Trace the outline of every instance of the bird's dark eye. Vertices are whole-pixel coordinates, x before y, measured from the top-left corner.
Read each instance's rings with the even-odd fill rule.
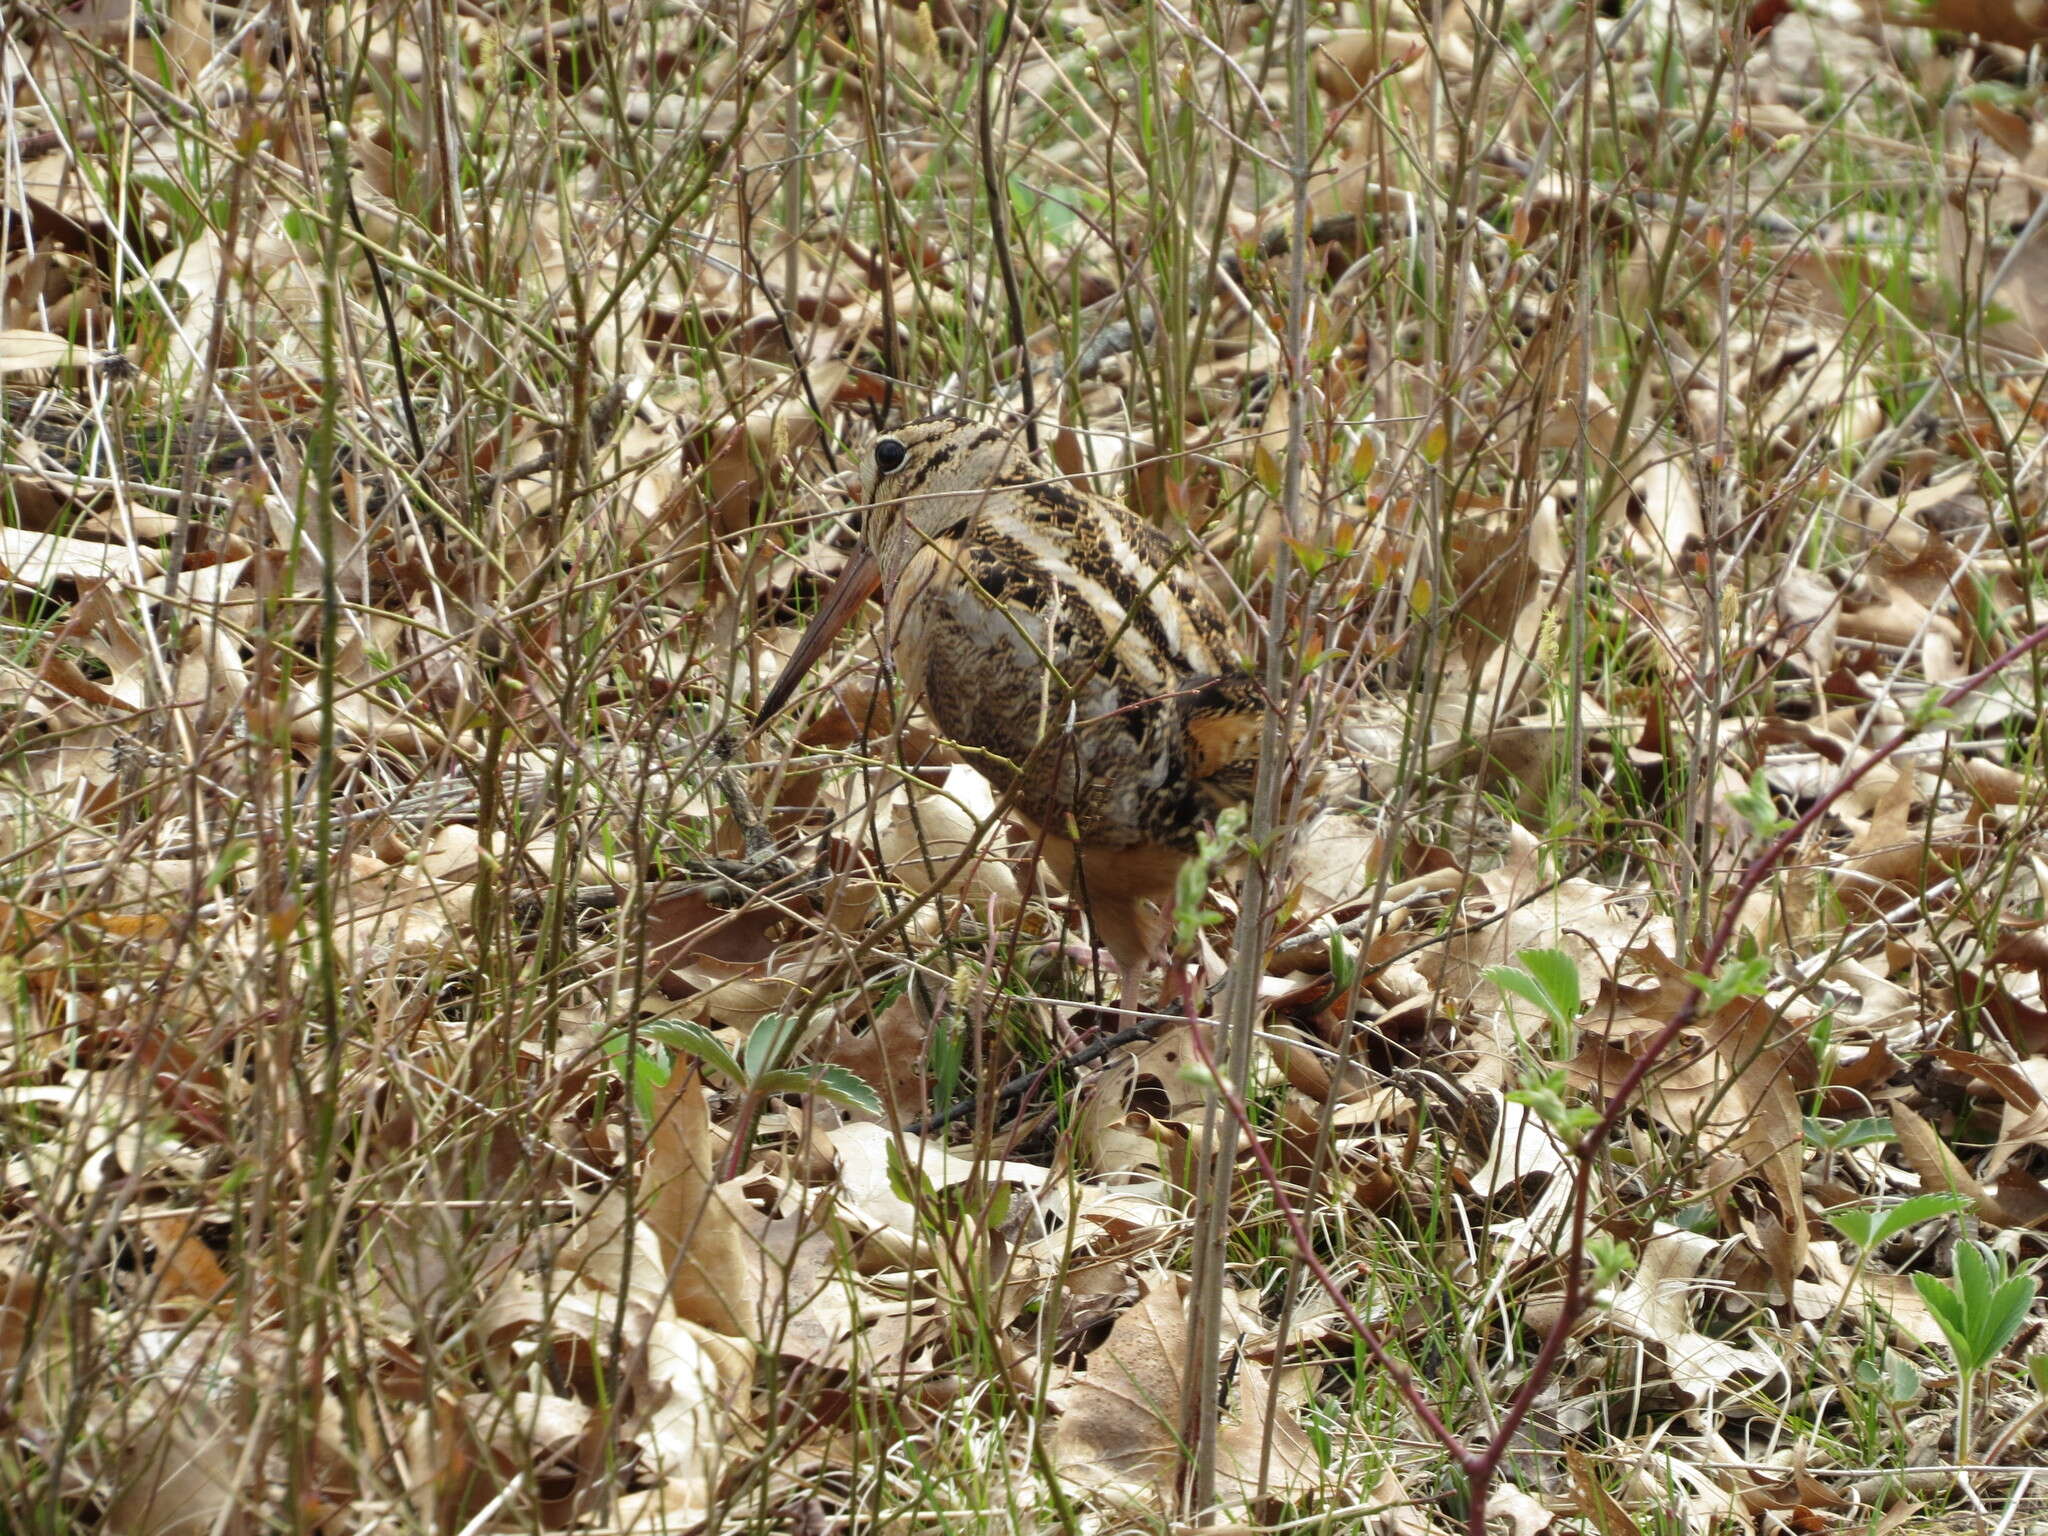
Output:
[[[901,441],[892,437],[884,437],[877,442],[874,449],[874,463],[879,474],[888,474],[901,467],[907,456],[907,450]]]

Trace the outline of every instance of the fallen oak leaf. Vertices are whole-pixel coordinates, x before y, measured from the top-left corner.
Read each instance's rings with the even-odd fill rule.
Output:
[[[1895,1101],[1889,1110],[1902,1156],[1919,1176],[1923,1189],[1933,1192],[1953,1192],[1970,1201],[1977,1217],[2000,1227],[2028,1225],[2001,1203],[1994,1191],[1972,1176],[1929,1121],[1905,1104]]]

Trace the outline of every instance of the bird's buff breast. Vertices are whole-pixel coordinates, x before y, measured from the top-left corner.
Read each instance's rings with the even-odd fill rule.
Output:
[[[986,597],[953,568],[958,550],[948,542],[922,549],[909,563],[888,602],[887,646],[890,660],[906,689],[920,700],[944,733],[960,743],[1021,762],[1053,726],[1058,686],[1049,668],[1045,616]]]

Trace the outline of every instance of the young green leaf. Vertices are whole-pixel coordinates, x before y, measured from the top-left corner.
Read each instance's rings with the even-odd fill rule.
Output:
[[[1861,1118],[1837,1122],[1804,1116],[1802,1123],[1805,1140],[1831,1151],[1897,1140],[1896,1131],[1889,1119],[1883,1117]]]
[[[1559,949],[1533,948],[1518,952],[1518,966],[1493,966],[1484,971],[1485,977],[1503,991],[1530,1004],[1555,1025],[1564,1026],[1575,1022],[1582,1002],[1577,968],[1568,954]]]
[[[644,1032],[649,1039],[692,1057],[712,1073],[727,1080],[729,1085],[737,1087],[746,1083],[746,1074],[739,1061],[711,1031],[699,1024],[676,1021],[662,1021],[647,1025]]]
[[[904,1158],[901,1140],[892,1137],[884,1144],[890,1191],[900,1200],[921,1210],[928,1210],[937,1198],[936,1188],[921,1167],[912,1165]]]
[[[672,1067],[668,1053],[652,1043],[637,1044],[628,1033],[621,1031],[607,1036],[603,1046],[627,1086],[642,1124],[651,1123],[655,1114],[655,1092],[668,1081]]]
[[[1928,1274],[1913,1274],[1914,1285],[1942,1330],[1961,1372],[1971,1375],[1984,1369],[2012,1339],[2024,1321],[2038,1290],[2038,1279],[2032,1274],[2011,1275],[2004,1257],[1980,1242],[1959,1243],[1954,1254],[1954,1280],[1950,1283]]]
[[[1771,966],[1769,957],[1760,954],[1730,961],[1712,977],[1688,972],[1688,979],[1702,992],[1701,1015],[1711,1015],[1741,997],[1762,997],[1768,988]]]
[[[1593,1283],[1596,1288],[1605,1288],[1635,1264],[1635,1254],[1629,1246],[1609,1233],[1596,1231],[1588,1235],[1586,1246],[1587,1255],[1593,1266]]]
[[[1600,1120],[1600,1111],[1592,1106],[1570,1102],[1570,1079],[1561,1071],[1525,1073],[1518,1087],[1505,1095],[1508,1100],[1526,1107],[1552,1129],[1563,1142],[1574,1142]]]
[[[1759,767],[1754,772],[1746,789],[1726,796],[1726,804],[1740,816],[1756,835],[1762,838],[1775,837],[1792,825],[1780,812],[1770,792],[1763,768]]]
[[[1967,1198],[1949,1193],[1927,1193],[1912,1197],[1887,1209],[1868,1207],[1847,1208],[1830,1213],[1827,1219],[1838,1231],[1865,1250],[1878,1247],[1900,1233],[1923,1222],[1957,1214],[1970,1206]]]
[[[1326,920],[1325,925],[1329,972],[1333,988],[1340,995],[1349,990],[1356,981],[1359,973],[1358,950],[1343,934],[1333,921]]]
[[[830,1065],[817,1068],[782,1069],[765,1074],[751,1085],[754,1091],[762,1095],[777,1094],[800,1094],[820,1097],[839,1105],[880,1116],[884,1110],[875,1091],[858,1075],[841,1066]]]
[[[803,1024],[798,1017],[771,1013],[760,1019],[749,1034],[744,1049],[744,1063],[747,1081],[751,1083],[780,1066],[789,1057]]]
[[[1174,919],[1177,938],[1183,944],[1189,944],[1200,929],[1221,921],[1221,914],[1205,910],[1213,869],[1240,845],[1240,837],[1246,818],[1242,807],[1227,807],[1218,817],[1214,831],[1197,833],[1197,851],[1182,864],[1177,874]]]

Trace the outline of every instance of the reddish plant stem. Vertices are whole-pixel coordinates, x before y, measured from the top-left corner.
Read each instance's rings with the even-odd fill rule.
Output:
[[[1334,1275],[1315,1253],[1309,1229],[1286,1191],[1243,1102],[1221,1077],[1189,995],[1183,1001],[1193,1047],[1244,1138],[1303,1262],[1426,1430],[1445,1449],[1467,1479],[1469,1536],[1484,1536],[1491,1483],[1590,1302],[1584,1279],[1584,1256],[1593,1172],[1602,1152],[1661,1055],[1697,1020],[1704,992],[1693,983],[1670,1020],[1652,1036],[1608,1100],[1601,1117],[1570,1151],[1575,1163],[1570,1230],[1560,1311],[1484,1449],[1469,1447],[1422,1396],[1405,1366],[1391,1356],[1376,1331],[1357,1313]],[[1918,734],[1911,723],[1866,755],[1743,868],[1699,959],[1699,975],[1711,975],[1733,941],[1745,903],[1836,802]],[[1945,710],[1962,701],[2003,670],[2048,643],[2048,625],[2043,625],[1941,695],[1937,706]]]
[[[1566,1291],[1561,1310],[1485,1452],[1467,1467],[1482,1521],[1486,1487],[1551,1372],[1567,1338],[1588,1305],[1582,1278],[1585,1232],[1593,1167],[1643,1082],[1663,1053],[1697,1019],[1703,993],[1697,983],[1689,987],[1672,1019],[1646,1042],[1642,1053],[1617,1085],[1600,1119],[1573,1149],[1575,1164],[1571,1241],[1567,1251]],[[1909,723],[1856,764],[1745,866],[1728,897],[1699,964],[1699,974],[1710,976],[1732,943],[1744,905],[1783,860],[1845,794],[1914,738],[1917,729]],[[1967,698],[1989,680],[2048,641],[2048,625],[2043,625],[1941,695],[1938,706],[1944,710]],[[1483,1527],[1473,1522],[1475,1536]]]
[[[1387,1374],[1426,1430],[1462,1462],[1471,1453],[1414,1385],[1407,1367],[1388,1352],[1374,1328],[1357,1312],[1338,1281],[1315,1252],[1312,1234],[1282,1185],[1280,1177],[1241,1099],[1223,1078],[1208,1044],[1204,1022],[1194,1014],[1192,997],[1183,997],[1191,1044],[1250,1149],[1301,1258],[1375,1361]]]
[[[743,1088],[740,1103],[736,1112],[730,1143],[718,1167],[716,1177],[719,1183],[729,1182],[745,1172],[759,1119],[765,1105],[763,1098],[751,1088]]]

